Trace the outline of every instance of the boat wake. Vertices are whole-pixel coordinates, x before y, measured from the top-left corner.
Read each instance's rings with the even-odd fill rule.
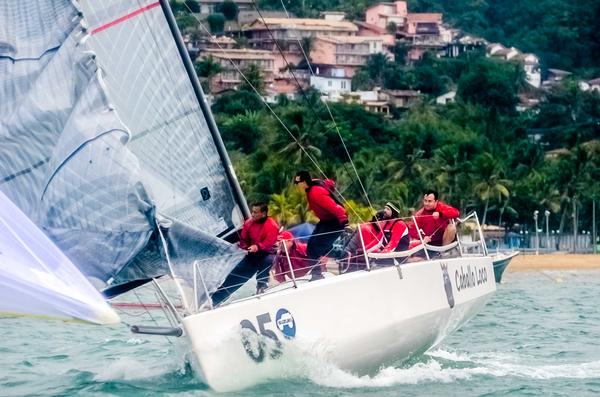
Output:
[[[542,380],[558,378],[571,379],[585,379],[600,378],[600,361],[551,365],[537,365],[533,363],[526,363],[529,357],[492,352],[469,355],[462,353],[452,352],[441,349],[437,349],[422,356],[420,361],[400,367],[387,367],[380,369],[374,376],[357,376],[330,365],[315,366],[307,375],[310,380],[319,385],[337,388],[370,388],[387,387],[404,384],[433,383],[449,383],[461,380],[468,380],[477,376],[513,377]]]

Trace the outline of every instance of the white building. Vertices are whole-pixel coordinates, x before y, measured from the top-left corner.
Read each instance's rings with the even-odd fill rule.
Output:
[[[310,85],[328,97],[330,101],[338,101],[342,94],[351,92],[351,78],[345,76],[344,69],[332,69],[326,74],[320,75],[318,68],[315,73],[317,74],[310,77]]]
[[[437,97],[436,99],[436,103],[442,105],[446,105],[450,103],[455,102],[456,92],[457,91],[450,91],[446,93]]]

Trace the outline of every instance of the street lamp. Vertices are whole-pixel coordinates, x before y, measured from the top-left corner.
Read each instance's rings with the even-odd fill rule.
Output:
[[[549,219],[550,213],[547,209],[544,213],[546,222],[546,236],[547,252],[551,251],[550,250],[550,246],[549,229]]]
[[[539,255],[539,238],[538,219],[539,211],[537,210],[535,210],[533,214],[534,224],[535,222],[536,241],[536,249],[535,254],[538,255]]]

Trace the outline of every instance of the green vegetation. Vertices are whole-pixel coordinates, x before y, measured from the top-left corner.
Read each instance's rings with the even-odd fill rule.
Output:
[[[600,97],[598,93],[580,91],[576,79],[567,79],[548,93],[535,92],[525,84],[522,65],[486,58],[482,53],[471,52],[453,60],[426,55],[411,67],[402,64],[408,48],[400,42],[394,50],[396,62],[375,55],[352,79],[353,89],[371,89],[376,85],[386,88],[419,90],[423,95],[422,103],[408,110],[393,109],[394,120],[364,110],[361,106],[336,103],[329,104],[333,120],[316,91],[308,89],[293,101],[283,97],[271,106],[277,118],[264,105],[250,85],[263,92],[264,80],[258,68],[250,67],[245,72],[251,84],[245,83],[236,91],[218,97],[214,102],[213,111],[248,201],[270,200],[272,213],[287,225],[310,219],[303,196],[291,185],[292,176],[298,169],[309,169],[315,177],[324,174],[335,179],[354,221],[367,219],[371,213],[369,202],[375,207],[392,200],[408,215],[418,204],[424,188],[436,188],[444,200],[460,208],[463,213],[476,209],[485,223],[500,225],[531,224],[533,210],[549,209],[551,226],[567,232],[573,229],[574,209],[580,230],[590,230],[592,200],[600,200]],[[580,5],[560,6],[565,1],[555,0],[529,6],[547,14],[543,19],[532,17],[542,12],[528,9],[523,1],[502,1],[493,9],[484,2],[418,0],[408,3],[411,11],[442,11],[446,20],[483,37],[538,54],[551,67],[576,68],[588,78],[598,69],[598,29],[590,30],[599,21],[571,23],[584,9]],[[366,7],[377,2],[369,0],[310,0],[285,2],[287,9],[301,16],[318,16],[317,10],[352,8],[350,16],[361,17]],[[534,94],[542,100],[539,106],[523,112],[516,112],[519,95]],[[456,102],[446,106],[435,105],[435,97],[450,90],[457,91]],[[199,76],[210,77],[217,70],[211,61],[205,60],[196,64]],[[561,9],[568,21],[549,25],[538,22],[556,17]],[[261,6],[281,9],[280,1],[262,0]],[[577,41],[562,45],[557,36],[568,37],[579,34]],[[585,0],[590,15],[598,14],[598,7]],[[346,148],[360,178],[360,184],[346,152]]]
[[[507,46],[514,46],[525,52],[534,52],[542,61],[544,67],[572,70],[588,78],[598,77],[600,73],[600,2],[596,0],[581,0],[577,1],[559,0],[502,0],[492,1],[456,0],[408,0],[408,9],[412,12],[441,12],[445,22],[466,32],[482,37],[491,42],[499,42]],[[367,8],[380,2],[377,0],[305,0],[301,1],[283,0],[287,10],[300,17],[318,17],[321,10],[345,11],[349,20],[363,20]],[[281,0],[260,0],[259,7],[267,9],[282,10]]]
[[[227,21],[236,20],[239,12],[239,9],[237,4],[231,0],[225,0],[224,2],[217,5],[216,10],[216,11],[222,13],[225,17]]]
[[[222,34],[224,31],[225,22],[226,18],[222,13],[214,13],[207,16],[206,20],[211,34],[215,35]]]
[[[557,68],[577,71],[578,69],[589,78],[596,77],[600,72],[600,3],[596,0],[580,0],[575,2],[564,0],[501,0],[492,2],[488,1],[458,0],[410,0],[407,5],[412,12],[443,12],[444,21],[465,31],[482,37],[491,42],[500,42],[507,46],[514,46],[525,52],[532,52],[539,56],[546,67]]]
[[[366,111],[361,106],[336,103],[329,104],[335,123],[316,92],[309,90],[296,101],[282,101],[272,106],[284,128],[247,87],[218,99],[213,108],[224,139],[248,200],[270,200],[275,214],[286,224],[294,223],[309,218],[302,197],[297,195],[290,183],[295,171],[308,168],[316,176],[320,176],[320,170],[336,180],[340,191],[350,206],[353,220],[367,219],[370,213],[367,200],[340,139],[342,137],[371,203],[376,207],[388,201],[396,202],[407,216],[418,204],[423,190],[432,187],[438,190],[444,200],[457,206],[464,212],[477,210],[486,223],[501,225],[519,223],[530,224],[533,211],[543,209],[551,211],[551,222],[568,231],[572,227],[573,205],[577,208],[580,227],[590,230],[592,197],[600,198],[600,128],[598,124],[600,109],[600,95],[572,90],[573,82],[567,81],[555,90],[539,111],[517,113],[514,108],[522,79],[512,65],[480,57],[469,60],[439,60],[439,64],[426,61],[425,65],[451,84],[456,80],[459,94],[457,102],[446,106],[437,106],[426,101],[392,120]],[[561,124],[544,132],[548,113]],[[546,156],[544,148],[563,148]],[[384,78],[372,69],[369,78]],[[537,142],[528,132],[542,136]]]

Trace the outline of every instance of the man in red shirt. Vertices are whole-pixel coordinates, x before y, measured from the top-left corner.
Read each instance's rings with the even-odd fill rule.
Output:
[[[323,181],[312,179],[308,171],[299,171],[294,178],[294,184],[296,184],[305,191],[309,208],[317,217],[319,220],[308,242],[307,249],[307,253],[311,263],[311,280],[323,279],[320,263],[321,258],[327,255],[332,248],[334,242],[342,232],[348,223],[348,217],[346,211],[342,205],[336,201]]]
[[[257,280],[257,294],[262,292],[267,288],[268,284],[269,271],[273,261],[273,257],[278,234],[278,226],[275,220],[268,216],[268,206],[264,203],[254,203],[251,207],[251,218],[246,221],[243,226],[240,234],[239,247],[247,251],[247,256],[235,267],[222,284],[212,296],[213,305],[217,305],[225,300],[251,278],[256,274]]]
[[[424,241],[432,245],[441,246],[450,244],[454,241],[456,234],[456,227],[450,221],[455,218],[459,217],[460,213],[457,209],[438,200],[438,193],[433,190],[427,190],[423,197],[423,207],[415,213],[416,225],[411,221],[409,225],[409,234],[412,239],[419,239],[419,231]]]

